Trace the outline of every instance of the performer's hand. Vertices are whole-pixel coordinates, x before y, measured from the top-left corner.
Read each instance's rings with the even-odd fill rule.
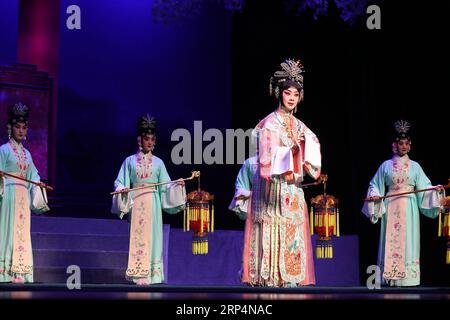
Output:
[[[445,190],[445,188],[441,185],[437,185],[436,187],[435,185],[435,190],[439,192],[441,192]]]
[[[305,136],[304,132],[301,132],[300,135],[300,141],[304,141],[305,140]]]
[[[244,195],[240,195],[234,198],[237,200],[245,200],[249,198],[250,197],[248,197]]]
[[[176,184],[181,186],[185,186],[185,181],[184,180],[180,178],[181,179],[176,180]]]
[[[295,182],[295,178],[293,172],[289,172],[284,174],[285,179],[288,184],[294,184]]]
[[[45,183],[41,182],[39,182],[38,186],[42,188],[45,188],[46,184],[45,186]]]
[[[381,197],[377,196],[372,196],[367,198],[369,199],[367,200],[372,201],[380,201],[381,199]]]

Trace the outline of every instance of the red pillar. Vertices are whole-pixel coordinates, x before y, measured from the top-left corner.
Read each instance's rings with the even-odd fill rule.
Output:
[[[56,151],[56,121],[57,117],[59,56],[60,34],[60,9],[61,5],[60,0],[20,0],[19,5],[19,20],[18,37],[17,62],[37,65],[38,70],[48,72],[49,76],[53,79],[52,110],[52,114],[50,120],[49,143],[49,155],[50,181],[54,184],[56,167],[55,165]]]

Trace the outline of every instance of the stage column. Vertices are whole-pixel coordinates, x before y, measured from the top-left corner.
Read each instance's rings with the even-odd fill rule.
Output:
[[[60,0],[19,0],[19,19],[17,53],[17,62],[36,65],[39,71],[46,71],[53,80],[52,111],[50,116],[49,147],[49,179],[54,185],[56,168],[55,162],[56,152],[56,132],[58,101],[58,83],[59,61],[60,33],[60,10],[61,4]]]

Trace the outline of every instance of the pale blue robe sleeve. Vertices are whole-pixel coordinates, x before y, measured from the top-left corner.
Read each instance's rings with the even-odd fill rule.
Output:
[[[249,201],[251,196],[252,184],[252,179],[253,175],[252,171],[251,164],[247,159],[242,166],[237,176],[235,184],[235,193],[232,201],[229,206],[229,210],[234,211],[241,220],[245,220],[249,209]],[[240,196],[246,198],[238,200],[236,198]]]
[[[115,191],[122,190],[120,189],[130,188],[131,185],[130,174],[129,162],[129,158],[128,158],[123,162],[118,175],[114,183]]]
[[[35,213],[40,214],[49,211],[50,209],[48,206],[48,201],[47,197],[46,190],[38,186],[28,183],[28,189],[30,193],[30,209]],[[26,150],[28,159],[30,159],[30,163],[28,168],[27,173],[26,179],[37,182],[40,182],[40,177],[37,169],[35,166],[30,153]]]
[[[165,212],[171,214],[175,214],[185,209],[186,199],[186,191],[184,186],[179,185],[175,183],[168,183],[158,187],[158,191],[160,196],[162,208]],[[162,183],[171,181],[170,177],[163,162],[161,162],[158,181]]]
[[[444,195],[439,193],[435,190],[431,190],[424,192],[419,192],[415,194],[421,213],[426,216],[430,218],[435,218],[439,215],[440,205],[440,201]],[[415,180],[416,190],[425,189],[432,187],[431,181],[428,178],[419,164],[417,164],[417,172],[415,176],[416,182]]]
[[[116,214],[122,219],[124,215],[130,212],[133,204],[132,195],[129,192],[113,195],[111,211],[114,214]],[[114,183],[115,192],[126,188],[130,188],[131,184],[130,173],[130,158],[127,158],[123,163],[121,167],[118,175]]]
[[[4,150],[4,148],[0,148],[0,171],[5,171],[6,156],[7,156]],[[0,179],[0,207],[3,196],[5,188],[5,177],[2,176]]]
[[[372,179],[369,184],[369,188],[367,193],[367,197],[372,197],[377,196],[382,197],[385,193],[385,172],[386,162],[384,162],[378,169],[375,175]],[[378,201],[365,201],[363,206],[362,211],[370,220],[374,224],[382,217],[385,212],[385,208],[383,199]]]

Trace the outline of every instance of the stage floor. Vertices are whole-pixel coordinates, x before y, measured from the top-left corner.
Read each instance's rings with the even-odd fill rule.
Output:
[[[38,283],[28,284],[7,284],[0,284],[0,299],[6,300],[11,299],[89,299],[112,300],[308,300],[443,300],[450,300],[450,287],[427,287],[395,288],[383,287],[379,289],[370,290],[364,287],[320,287],[278,288],[235,286],[229,286],[163,285],[140,286],[132,285],[90,284],[82,285],[80,289],[69,290],[65,284],[42,284]]]

